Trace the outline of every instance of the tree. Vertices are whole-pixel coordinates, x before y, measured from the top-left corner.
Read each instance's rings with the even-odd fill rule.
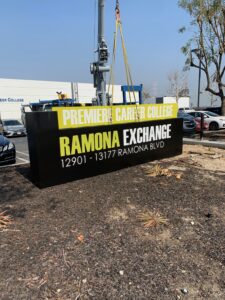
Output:
[[[176,98],[177,103],[180,96],[181,97],[189,96],[188,82],[186,73],[181,73],[178,71],[173,71],[175,72],[171,72],[168,76],[169,84],[169,88],[168,92],[171,96],[175,96]]]
[[[194,29],[194,32],[192,37],[182,49],[183,53],[187,56],[186,65],[199,69],[206,75],[206,86],[205,90],[218,97],[221,99],[222,113],[225,116],[225,77],[224,79],[225,68],[225,0],[179,0],[178,5],[187,11],[192,18],[191,25]],[[181,33],[185,31],[185,27],[180,29]]]
[[[143,90],[142,94],[143,100],[144,102],[148,101],[151,97],[150,92],[146,89],[144,90]]]

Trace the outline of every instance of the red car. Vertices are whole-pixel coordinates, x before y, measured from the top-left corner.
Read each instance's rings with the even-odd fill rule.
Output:
[[[201,130],[201,120],[198,119],[200,118],[195,118],[196,126],[196,132],[200,132]],[[209,124],[206,122],[204,122],[203,125],[203,130],[209,130]]]

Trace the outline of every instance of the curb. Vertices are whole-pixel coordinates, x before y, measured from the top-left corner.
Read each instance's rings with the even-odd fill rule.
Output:
[[[186,138],[183,138],[183,142],[184,144],[195,145],[200,145],[208,147],[212,147],[216,148],[225,149],[225,142],[214,141],[204,140],[198,140]]]

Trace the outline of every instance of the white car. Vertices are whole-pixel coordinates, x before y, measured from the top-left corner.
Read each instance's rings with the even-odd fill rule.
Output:
[[[221,116],[215,113],[208,111],[197,111],[193,112],[189,112],[190,116],[191,115],[195,118],[200,119],[202,113],[204,116],[204,122],[208,123],[209,125],[209,130],[212,130],[225,129],[225,116]]]
[[[3,134],[8,137],[19,136],[26,136],[26,130],[24,126],[19,120],[13,119],[8,119],[6,120],[1,120],[0,124],[1,123],[3,127]]]

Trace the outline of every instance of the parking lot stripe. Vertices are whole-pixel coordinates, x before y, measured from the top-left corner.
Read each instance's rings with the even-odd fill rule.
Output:
[[[29,158],[29,154],[24,152],[16,151],[16,153],[23,154],[21,155],[28,156]]]
[[[23,159],[25,158],[17,157],[17,159],[22,161],[26,163],[29,163],[29,160]]]
[[[20,162],[22,163],[18,163],[6,165],[0,166],[0,170],[2,168],[15,167],[13,166],[23,165],[28,163],[30,162]]]

